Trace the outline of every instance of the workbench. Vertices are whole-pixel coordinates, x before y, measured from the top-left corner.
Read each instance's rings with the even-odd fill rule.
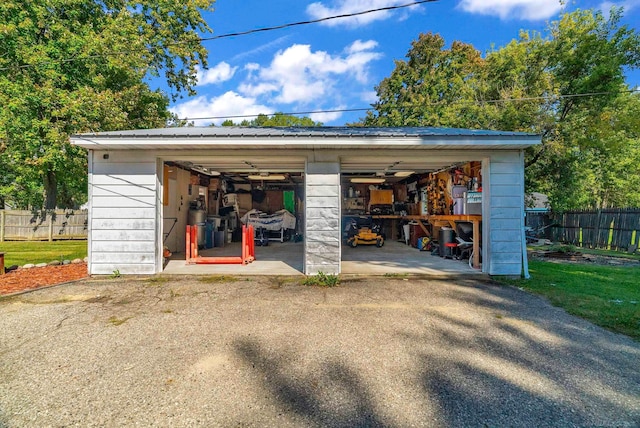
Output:
[[[473,228],[473,256],[472,264],[474,268],[480,268],[480,224],[482,220],[482,215],[407,215],[403,216],[399,215],[367,215],[373,219],[412,220],[416,220],[427,236],[432,236],[424,224],[425,221],[430,224],[437,227],[448,226],[456,230],[456,222],[468,222],[472,224]],[[392,236],[396,235],[396,227],[393,223]]]

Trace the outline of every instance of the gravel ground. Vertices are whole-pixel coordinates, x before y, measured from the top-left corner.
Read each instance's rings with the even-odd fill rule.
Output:
[[[597,327],[520,290],[471,280],[433,280],[417,278],[385,278],[351,279],[338,288],[305,287],[285,278],[222,279],[213,277],[94,279],[0,300],[0,426],[337,426],[443,426],[640,426],[640,344]]]

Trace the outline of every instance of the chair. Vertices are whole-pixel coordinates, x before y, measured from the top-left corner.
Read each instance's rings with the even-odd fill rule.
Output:
[[[472,267],[473,263],[473,224],[469,222],[456,222],[456,238],[458,249],[458,254],[457,259],[462,260],[468,258],[469,260],[469,266]],[[481,255],[481,246],[479,249]]]

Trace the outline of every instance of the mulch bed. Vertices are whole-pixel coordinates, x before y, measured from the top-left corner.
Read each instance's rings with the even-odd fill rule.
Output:
[[[28,269],[21,269],[9,272],[4,275],[0,275],[0,295],[4,295],[18,292],[62,283],[74,280],[85,278],[89,276],[86,263],[74,264],[56,266],[36,267]]]

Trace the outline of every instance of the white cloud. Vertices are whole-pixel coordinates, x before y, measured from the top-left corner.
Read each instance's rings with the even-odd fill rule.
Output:
[[[604,13],[608,14],[613,6],[625,8],[624,9],[625,14],[635,8],[640,6],[640,0],[626,0],[622,1],[604,1],[600,4],[599,9],[603,11]]]
[[[370,50],[375,48],[379,44],[373,40],[369,40],[364,42],[360,40],[355,40],[352,44],[345,48],[345,52],[350,54]]]
[[[341,112],[323,112],[321,113],[312,113],[308,116],[314,121],[317,122],[321,122],[324,124],[334,121],[340,118],[344,114]],[[328,110],[338,110],[345,109],[345,106],[338,106]]]
[[[244,97],[231,90],[219,96],[208,98],[204,96],[200,96],[170,108],[179,118],[183,119],[209,117],[232,116],[257,115],[261,113],[266,114],[271,113],[273,109],[258,103],[255,98],[249,97]],[[194,121],[195,126],[201,126],[213,123],[220,125],[225,119],[199,119]],[[239,122],[243,118],[231,118],[235,122]]]
[[[291,37],[289,35],[283,36],[269,42],[261,45],[253,49],[243,52],[239,53],[232,57],[232,62],[238,61],[245,58],[253,56],[268,50],[284,43],[284,42]]]
[[[562,8],[561,0],[460,0],[459,7],[468,12],[473,13],[498,16],[502,19],[515,18],[526,20],[541,20],[549,18],[559,12]]]
[[[205,85],[221,83],[230,80],[234,75],[238,67],[232,67],[227,63],[223,61],[219,63],[214,67],[207,70],[203,70],[198,67],[197,73],[198,85],[201,86]]]
[[[407,0],[333,0],[332,5],[328,6],[321,2],[313,3],[307,6],[306,13],[315,19],[319,19],[331,16],[341,15],[360,12],[368,10],[400,5],[408,3]],[[322,22],[323,25],[332,26],[346,25],[355,27],[359,26],[363,26],[375,21],[387,19],[391,17],[393,11],[379,11],[347,18],[329,20]],[[416,5],[409,9],[417,9],[420,7]],[[402,9],[406,12],[408,9]]]
[[[286,49],[277,53],[269,66],[257,69],[253,66],[247,79],[238,89],[243,95],[255,97],[262,95],[272,95],[274,102],[290,104],[294,103],[307,104],[320,101],[336,93],[336,86],[340,78],[353,77],[357,83],[364,84],[368,82],[368,65],[373,61],[382,57],[380,53],[372,50],[378,46],[375,41],[362,41],[358,40],[345,48],[343,55],[332,55],[323,51],[312,51],[310,45],[293,45]]]
[[[369,103],[367,104],[372,104],[378,101],[378,96],[376,91],[365,91],[367,92],[362,92],[360,95],[360,99],[364,102]]]

